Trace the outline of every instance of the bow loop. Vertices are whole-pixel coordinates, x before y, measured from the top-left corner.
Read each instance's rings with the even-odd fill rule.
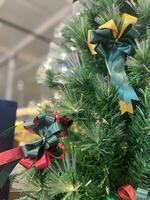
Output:
[[[45,142],[44,146],[45,150],[48,150],[56,146],[57,146],[58,142],[58,138],[54,135],[50,137],[46,139],[45,138]]]
[[[41,170],[46,168],[50,166],[51,162],[49,155],[47,151],[44,151],[43,155],[36,161],[34,165],[36,169]]]
[[[131,29],[131,27],[137,23],[137,18],[126,13],[124,13],[121,17],[122,26],[120,32],[118,39],[122,37],[128,27]]]
[[[94,44],[98,44],[100,42],[106,43],[108,40],[113,40],[114,38],[112,34],[112,31],[108,29],[98,29],[96,30],[91,32],[91,43]]]
[[[45,134],[47,135],[45,136],[51,136],[51,135],[55,134],[59,135],[64,129],[64,128],[63,124],[58,122],[54,122],[51,126],[49,126]]]
[[[49,116],[45,116],[45,121],[48,126],[49,126],[53,123],[54,123],[56,119],[53,117]]]
[[[118,30],[118,29],[114,21],[115,20],[111,20],[106,23],[100,26],[99,29],[106,30],[104,29],[109,30],[113,31],[112,32],[113,37],[116,38],[117,38],[119,33]]]
[[[118,194],[120,198],[121,196],[121,199],[126,200],[136,200],[136,192],[132,186],[128,184],[126,185],[121,186],[118,190]]]
[[[23,146],[22,147],[23,154],[24,158],[37,158],[39,156],[41,148],[43,144],[43,140],[41,138],[41,140],[33,142],[32,144],[27,144]]]

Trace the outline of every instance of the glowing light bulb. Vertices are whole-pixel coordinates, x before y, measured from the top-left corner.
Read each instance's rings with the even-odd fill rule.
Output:
[[[76,48],[72,46],[70,47],[73,52],[74,50],[75,52]]]
[[[62,67],[62,72],[64,73],[68,71],[67,67]]]
[[[66,53],[62,53],[61,55],[63,60],[67,57],[67,54]]]

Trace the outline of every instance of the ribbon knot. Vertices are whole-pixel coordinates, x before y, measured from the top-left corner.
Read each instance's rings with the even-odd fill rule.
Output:
[[[36,141],[31,144],[27,144],[22,147],[23,154],[24,156],[22,157],[26,158],[30,158],[34,159],[38,158],[43,154],[45,150],[48,150],[57,146],[58,144],[58,138],[55,135],[51,136],[46,138],[46,137],[41,138],[40,140]]]
[[[114,85],[118,92],[120,100],[119,102],[120,108],[122,114],[127,113],[125,112],[133,113],[133,111],[132,100],[136,100],[138,101],[139,99],[134,90],[130,85],[129,81],[124,68],[125,67],[126,59],[127,56],[131,56],[134,51],[135,47],[135,39],[138,38],[139,34],[133,29],[133,25],[137,23],[137,18],[133,16],[127,14],[123,14],[121,18],[121,29],[117,28],[116,24],[115,23],[112,19],[106,23],[102,25],[96,30],[89,30],[88,33],[88,39],[87,44],[92,54],[95,55],[98,53],[104,56],[106,63],[107,68],[111,78],[111,83]]]

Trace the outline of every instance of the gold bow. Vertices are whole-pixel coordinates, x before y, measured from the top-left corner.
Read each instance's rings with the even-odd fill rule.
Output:
[[[118,40],[123,34],[126,29],[129,25],[133,25],[137,23],[137,18],[128,14],[124,13],[121,17],[121,22],[122,24],[120,32],[116,25],[113,19],[112,19],[104,24],[98,27],[101,29],[108,29],[112,30],[112,33],[115,39]],[[95,44],[91,44],[91,30],[88,30],[88,33],[87,44],[92,54],[92,55],[96,55],[98,53],[95,50],[95,49],[97,45]]]
[[[133,113],[133,107],[132,103],[126,104],[124,101],[120,100],[119,103],[120,110],[122,115],[127,112],[134,114]]]

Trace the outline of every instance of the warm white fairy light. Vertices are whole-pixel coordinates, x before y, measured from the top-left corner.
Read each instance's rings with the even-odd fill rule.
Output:
[[[58,82],[59,83],[63,84],[63,80],[59,79]]]
[[[55,38],[61,38],[62,36],[62,32],[58,32],[57,34],[57,31],[54,35]]]
[[[48,60],[47,62],[50,63],[52,62],[52,59],[49,55]]]
[[[70,41],[75,42],[77,42],[72,38],[71,37]]]
[[[70,48],[72,51],[76,51],[77,49],[75,47],[71,46]]]
[[[52,66],[48,63],[46,63],[45,62],[44,67],[46,70],[51,69],[52,69]]]
[[[63,73],[67,72],[68,71],[67,67],[62,67],[61,69]]]
[[[59,100],[61,96],[58,92],[55,92],[54,97],[56,100]]]
[[[62,53],[61,56],[63,60],[65,60],[67,56],[67,54],[66,53]]]
[[[85,187],[87,187],[92,181],[93,180],[89,180],[86,184]]]
[[[52,70],[52,65],[53,59],[49,56],[51,55],[49,55],[46,61],[43,63],[41,65],[37,71],[37,75],[36,79],[39,84],[43,84],[43,80],[45,79],[45,75],[47,70]]]

